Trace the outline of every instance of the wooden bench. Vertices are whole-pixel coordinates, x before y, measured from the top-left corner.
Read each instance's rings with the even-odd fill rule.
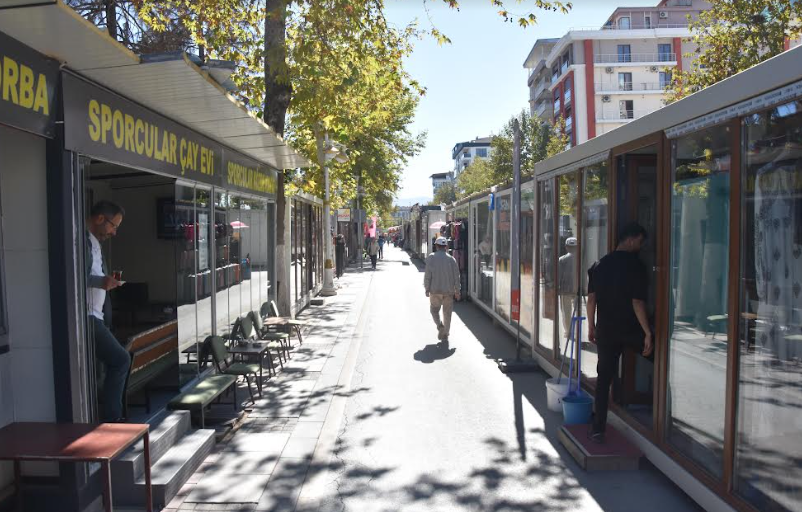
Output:
[[[136,392],[144,389],[146,411],[150,412],[151,408],[149,388],[148,384],[169,369],[177,366],[178,336],[178,328],[177,319],[129,337],[126,347],[131,356],[131,364],[126,384],[126,409],[128,402],[128,396]]]
[[[234,394],[233,404],[236,412],[238,409],[238,404],[236,394],[236,383],[237,377],[233,375],[218,374],[209,376],[200,381],[176,397],[168,403],[168,408],[193,411],[199,410],[200,414],[200,427],[205,429],[205,409],[227,389],[233,386]]]

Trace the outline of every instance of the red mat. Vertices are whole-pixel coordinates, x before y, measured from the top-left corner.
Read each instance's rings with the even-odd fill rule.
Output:
[[[589,456],[594,457],[616,456],[619,457],[640,457],[642,454],[638,448],[613,427],[608,424],[605,434],[605,442],[601,444],[592,441],[588,436],[589,425],[583,424],[579,425],[564,425],[564,427]]]

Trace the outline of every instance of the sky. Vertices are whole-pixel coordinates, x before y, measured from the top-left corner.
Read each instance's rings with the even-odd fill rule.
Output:
[[[574,0],[570,14],[537,12],[539,24],[524,29],[513,23],[505,23],[488,0],[460,0],[460,11],[450,9],[441,0],[386,0],[386,15],[390,23],[403,27],[417,18],[420,29],[430,30],[432,25],[449,37],[453,43],[440,47],[431,36],[416,42],[414,53],[405,62],[406,70],[427,89],[426,95],[422,97],[411,129],[412,133],[427,132],[426,146],[419,155],[410,160],[405,170],[397,200],[398,205],[407,205],[430,200],[432,196],[431,174],[450,171],[453,167],[451,151],[456,143],[497,133],[509,118],[528,107],[527,73],[522,64],[538,38],[562,37],[571,27],[601,26],[617,6],[635,7],[659,4],[659,0]],[[525,0],[520,5],[514,0],[506,0],[505,5],[511,13],[528,13],[535,0]]]

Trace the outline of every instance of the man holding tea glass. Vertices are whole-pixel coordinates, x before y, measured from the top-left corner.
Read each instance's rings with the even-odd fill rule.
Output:
[[[101,247],[101,243],[116,235],[125,214],[124,209],[118,205],[109,201],[100,201],[92,207],[87,223],[86,248],[87,303],[89,332],[93,335],[97,357],[104,363],[106,371],[103,389],[103,420],[109,422],[123,421],[122,401],[125,383],[131,361],[128,353],[123,346],[110,331],[111,317],[111,309],[108,295],[109,291],[122,285],[122,271],[114,271],[112,276],[107,275]]]

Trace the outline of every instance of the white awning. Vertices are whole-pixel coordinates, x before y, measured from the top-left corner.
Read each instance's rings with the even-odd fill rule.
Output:
[[[188,56],[179,54],[163,60],[144,61],[60,1],[25,7],[15,7],[17,0],[0,0],[0,30],[43,54],[62,62],[64,66],[148,108],[249,156],[278,169],[285,169],[310,166],[309,162],[290,147],[268,126],[252,114],[205,71],[193,63]]]

